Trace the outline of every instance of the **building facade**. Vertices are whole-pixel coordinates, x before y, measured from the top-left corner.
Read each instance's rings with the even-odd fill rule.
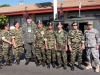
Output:
[[[45,3],[40,3],[36,4],[22,5],[16,6],[4,7],[0,8],[0,15],[4,15],[9,17],[9,22],[12,27],[14,21],[18,21],[20,24],[21,25],[27,20],[22,16],[25,15],[26,11],[29,15],[31,15],[34,22],[37,22],[39,20],[43,21],[44,24],[52,19],[53,19],[53,11],[52,6],[53,8],[53,3],[49,2]],[[100,18],[100,0],[80,0],[80,1],[82,5],[81,10],[81,17],[93,17]],[[64,14],[64,18],[67,18],[71,16],[78,16],[79,14],[79,10],[78,12],[79,8],[79,0],[68,0],[66,1],[58,2],[57,7],[58,5],[58,12],[60,11],[61,3],[63,4],[62,6]]]

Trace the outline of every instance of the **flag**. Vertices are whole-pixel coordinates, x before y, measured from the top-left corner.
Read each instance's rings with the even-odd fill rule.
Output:
[[[62,7],[62,3],[60,9],[59,14],[59,18],[64,16],[63,8]]]
[[[81,9],[81,2],[79,0],[79,9]]]

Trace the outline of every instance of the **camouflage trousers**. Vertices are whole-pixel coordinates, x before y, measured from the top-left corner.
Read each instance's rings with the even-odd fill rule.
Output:
[[[91,57],[93,57],[95,65],[96,64],[100,64],[99,55],[99,50],[95,50],[97,49],[94,47],[87,47],[86,50],[87,54],[87,58],[90,63],[92,61]]]
[[[0,50],[0,63],[2,61],[3,51],[1,47]]]
[[[4,60],[7,62],[7,61],[12,60],[13,57],[12,56],[13,52],[12,54],[12,49],[10,49],[7,47],[3,47]]]
[[[37,45],[35,49],[36,55],[37,60],[44,60],[45,62],[46,58],[46,52],[43,44],[39,45]]]
[[[24,51],[23,47],[17,47],[16,49],[12,49],[14,50],[14,54],[15,60],[19,60],[21,56],[24,52]]]
[[[75,61],[77,55],[78,59],[77,58],[78,63],[82,63],[82,53],[81,44],[72,44],[72,48],[71,57],[71,63],[74,64],[75,64]]]
[[[53,49],[49,49],[46,51],[46,55],[47,59],[46,58],[47,63],[51,63],[51,61],[54,61],[55,63],[56,59],[56,51]]]
[[[25,57],[27,58],[31,58],[32,56],[35,57],[35,50],[33,44],[34,43],[26,43],[24,44],[25,52]]]
[[[59,65],[63,65],[61,64],[66,65],[67,65],[67,54],[65,50],[60,50],[62,51],[57,51],[57,61]]]

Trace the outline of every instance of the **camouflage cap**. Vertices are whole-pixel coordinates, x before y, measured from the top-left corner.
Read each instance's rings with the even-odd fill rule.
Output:
[[[93,25],[93,21],[88,21],[87,25]]]

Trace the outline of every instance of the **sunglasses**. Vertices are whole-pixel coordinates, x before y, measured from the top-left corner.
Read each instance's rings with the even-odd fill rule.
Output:
[[[78,26],[76,25],[71,25],[74,26]]]

